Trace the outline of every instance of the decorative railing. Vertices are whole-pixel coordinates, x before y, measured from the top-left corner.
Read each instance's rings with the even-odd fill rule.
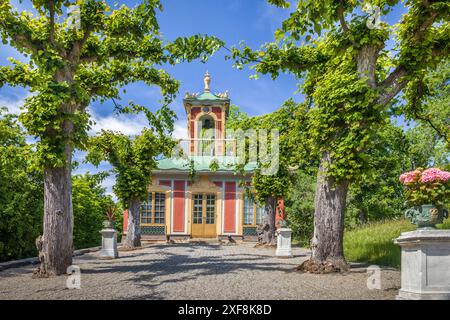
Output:
[[[236,156],[236,139],[196,139],[192,139],[180,139],[179,144],[177,150],[182,150],[184,154],[192,156]]]

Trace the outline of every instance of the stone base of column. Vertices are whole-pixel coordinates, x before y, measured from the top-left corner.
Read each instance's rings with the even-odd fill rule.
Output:
[[[118,256],[117,243],[117,234],[116,230],[112,229],[104,229],[100,231],[102,235],[102,248],[99,254],[100,257],[105,258],[117,258]]]
[[[292,230],[289,228],[281,228],[277,230],[278,235],[277,236],[277,243],[276,256],[280,258],[289,258],[293,257],[292,253],[291,244],[291,240]]]
[[[401,246],[402,253],[401,260],[401,287],[396,299],[421,300],[430,300],[441,299],[450,300],[450,230],[423,229],[419,229],[411,232],[402,233],[400,237],[395,240],[395,243]]]

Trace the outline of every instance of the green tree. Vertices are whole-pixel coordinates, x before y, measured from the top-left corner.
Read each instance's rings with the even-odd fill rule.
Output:
[[[419,130],[424,131],[428,131],[422,133],[432,137],[431,142],[441,141],[442,147],[450,148],[450,59],[447,58],[437,65],[436,69],[431,69],[427,71],[422,79],[417,79],[416,88],[421,94],[415,95],[406,103],[398,103],[393,109],[398,114],[405,113],[407,119],[416,121],[419,125]]]
[[[348,191],[351,182],[358,180],[366,170],[368,157],[365,152],[373,143],[376,132],[388,122],[388,109],[393,103],[395,98],[402,92],[407,103],[402,112],[414,118],[417,102],[425,93],[419,89],[425,75],[449,55],[450,34],[449,30],[450,8],[448,1],[430,1],[410,0],[405,2],[407,11],[396,26],[390,26],[384,22],[373,24],[373,16],[366,13],[363,1],[335,0],[320,1],[305,0],[297,2],[296,9],[275,33],[275,42],[264,44],[260,50],[254,51],[249,47],[233,48],[231,56],[239,69],[245,64],[252,64],[257,73],[270,74],[274,79],[282,72],[288,72],[302,80],[301,87],[310,107],[305,125],[308,125],[310,154],[320,159],[315,197],[314,231],[311,260],[306,265],[333,265],[335,270],[344,270],[348,268],[343,251],[344,216]],[[401,1],[395,0],[380,0],[375,3],[381,10],[381,19]],[[398,53],[391,55],[385,48],[388,41],[395,41]],[[289,2],[282,0],[267,0],[272,4],[282,7],[289,7]]]
[[[420,122],[406,132],[406,138],[408,145],[406,151],[408,155],[407,170],[413,170],[422,166],[422,168],[432,166],[442,167],[449,163],[450,155],[450,149],[443,138],[440,137],[433,128],[426,124]]]
[[[43,202],[44,193],[42,173],[33,169],[29,164],[34,156],[34,144],[27,144],[25,140],[25,132],[18,123],[17,116],[6,113],[4,109],[0,109],[0,257],[0,261],[5,261],[27,257],[36,256],[35,238],[42,232]],[[119,231],[122,220],[122,216],[110,196],[105,195],[105,190],[100,184],[105,175],[101,174],[92,175],[87,174],[72,176],[73,192],[74,234],[74,245],[76,249],[98,246],[101,241],[100,232],[107,208],[112,207],[116,209],[116,221]]]
[[[0,0],[0,33],[3,43],[12,46],[27,58],[25,63],[10,58],[11,65],[0,67],[0,87],[7,84],[27,87],[33,94],[26,100],[20,120],[27,129],[29,134],[38,138],[36,164],[44,172],[44,200],[43,249],[46,273],[58,275],[64,273],[72,261],[73,227],[73,211],[71,197],[71,159],[74,148],[84,148],[90,122],[86,109],[91,101],[119,98],[119,90],[124,85],[139,81],[160,87],[167,105],[178,90],[179,83],[163,70],[157,67],[164,63],[173,64],[198,58],[205,59],[223,44],[217,39],[199,35],[186,38],[179,38],[170,43],[165,43],[161,38],[155,12],[162,7],[159,0],[144,0],[133,8],[123,5],[113,11],[104,1],[92,0],[36,0],[30,1],[37,13],[15,11],[9,0]],[[78,9],[67,13],[67,8],[73,5]]]
[[[121,202],[121,205],[129,211],[127,230],[127,236],[123,247],[132,248],[141,246],[140,238],[141,236],[140,227],[139,210],[141,202],[146,198],[148,185],[150,184],[152,171],[157,168],[157,157],[161,155],[169,156],[172,149],[177,143],[169,136],[173,129],[173,121],[174,113],[167,108],[162,107],[155,115],[147,111],[147,115],[150,122],[150,128],[144,128],[138,136],[132,137],[116,132],[104,130],[98,136],[92,137],[89,146],[89,151],[86,159],[94,164],[98,166],[100,162],[106,160],[113,166],[112,172],[115,174],[116,180],[113,190]]]
[[[293,123],[295,116],[301,112],[303,105],[298,105],[293,101],[289,100],[278,111],[262,116],[250,117],[236,107],[231,108],[230,116],[227,123],[228,129],[234,129],[234,135],[240,144],[244,144],[246,161],[251,160],[253,152],[253,159],[255,159],[258,152],[257,163],[257,169],[253,172],[251,188],[255,191],[256,200],[260,203],[264,203],[265,207],[264,219],[269,227],[263,230],[262,243],[273,245],[275,242],[275,233],[276,229],[275,218],[278,198],[283,198],[288,194],[294,178],[292,164],[294,158],[291,153],[293,144],[297,145],[296,150],[299,150],[300,141],[296,139],[299,135],[300,130],[296,132],[295,138],[291,128],[295,125]],[[267,166],[274,164],[265,157],[263,149],[267,149],[270,160],[275,160],[278,168],[275,173],[265,172],[265,168],[269,172]],[[274,145],[269,141],[275,138],[272,134],[274,129],[277,130],[278,139],[276,148],[278,152],[273,149]],[[258,144],[254,150],[251,149],[252,143],[258,140]],[[243,174],[242,166],[237,166],[237,171]],[[262,131],[268,132],[266,140],[264,135],[260,136]],[[264,157],[260,157],[262,153]],[[246,131],[247,137],[244,134]]]
[[[410,154],[407,153],[410,145],[402,128],[389,123],[374,135],[375,142],[365,153],[368,158],[366,170],[355,183],[352,184],[349,189],[349,195],[347,200],[346,227],[350,227],[359,224],[379,220],[395,218],[401,216],[405,208],[403,194],[403,188],[398,179],[400,175],[408,169]]]
[[[115,214],[116,227],[120,233],[121,228],[116,226],[121,223],[122,217],[116,205],[110,196],[106,195],[105,189],[100,185],[105,176],[103,173],[91,175],[87,173],[82,175],[75,175],[72,177],[73,195],[74,229],[73,235],[74,239],[74,248],[79,249],[97,246],[101,245],[101,236],[100,232],[102,228],[102,224],[106,219],[106,213],[108,208],[114,208]]]
[[[286,196],[285,203],[288,224],[292,230],[292,237],[296,240],[303,246],[309,246],[313,234],[314,226],[314,203],[315,181],[317,173],[317,168],[312,167],[308,169],[298,170],[294,181]]]
[[[28,145],[25,140],[25,135],[17,120],[17,116],[7,114],[5,109],[0,108],[0,261],[6,261],[36,255],[35,240],[42,230],[43,202],[43,185],[42,174],[28,167],[33,154],[32,145]]]

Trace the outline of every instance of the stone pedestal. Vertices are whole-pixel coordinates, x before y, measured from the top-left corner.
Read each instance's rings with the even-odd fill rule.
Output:
[[[426,300],[427,299],[443,299],[450,300],[450,230],[423,229],[419,229],[411,232],[402,233],[400,237],[395,240],[395,243],[401,246],[401,288],[396,299]]]
[[[99,255],[103,258],[117,258],[118,256],[117,243],[117,233],[115,229],[103,229],[100,231],[102,235],[102,248]]]
[[[281,228],[277,230],[278,235],[277,236],[277,243],[276,256],[279,257],[288,258],[292,257],[291,242],[291,238],[292,230],[289,228]]]

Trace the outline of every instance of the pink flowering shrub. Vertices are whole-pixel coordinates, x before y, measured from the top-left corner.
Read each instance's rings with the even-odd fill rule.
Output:
[[[439,206],[444,206],[445,204],[450,202],[450,172],[444,171],[437,168],[422,169],[418,168],[416,170],[404,173],[399,178],[400,182],[405,186],[405,195],[408,203],[411,205],[417,206],[425,204],[433,204]]]

